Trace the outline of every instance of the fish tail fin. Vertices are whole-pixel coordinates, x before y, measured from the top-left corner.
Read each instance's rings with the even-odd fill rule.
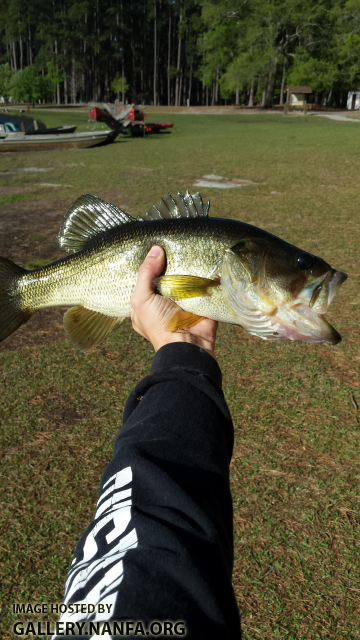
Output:
[[[16,281],[18,276],[24,275],[27,271],[6,258],[0,257],[0,342],[2,341],[28,320],[32,315],[36,311],[24,308],[20,297],[16,290]]]

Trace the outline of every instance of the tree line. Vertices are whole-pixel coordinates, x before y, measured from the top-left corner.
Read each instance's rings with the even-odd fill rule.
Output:
[[[348,90],[358,88],[360,75],[360,0],[106,0],[0,0],[0,97],[19,101],[46,101],[65,104],[81,102],[122,100],[141,104],[168,105],[216,105],[232,103],[270,107],[274,104],[283,104],[285,85],[309,85],[313,90],[313,100],[321,104],[344,106]]]

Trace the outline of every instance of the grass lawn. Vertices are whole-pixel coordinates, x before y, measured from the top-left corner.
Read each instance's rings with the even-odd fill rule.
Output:
[[[0,254],[26,265],[33,259],[47,260],[62,256],[54,238],[66,208],[82,193],[93,193],[137,215],[169,192],[197,191],[193,182],[207,173],[252,181],[258,184],[231,190],[201,189],[203,199],[211,199],[211,215],[238,219],[255,224],[321,257],[350,276],[326,316],[344,338],[338,346],[283,342],[267,343],[246,334],[240,327],[220,326],[217,353],[224,380],[224,390],[235,424],[235,445],[231,476],[234,505],[235,556],[234,586],[242,618],[245,639],[360,639],[360,490],[360,257],[359,179],[360,161],[360,124],[329,121],[325,118],[272,115],[151,115],[150,121],[175,122],[171,133],[138,138],[120,136],[115,143],[103,148],[74,151],[0,154]],[[41,312],[0,346],[1,494],[2,638],[12,638],[13,621],[32,618],[11,614],[12,602],[61,602],[66,574],[76,542],[93,516],[100,476],[112,454],[112,447],[129,391],[149,369],[153,349],[124,323],[93,353],[86,356],[71,349],[61,328],[61,310]],[[86,113],[40,111],[33,114],[49,126],[78,123],[80,131],[89,126]],[[47,168],[43,173],[19,173],[14,170],[26,167]]]

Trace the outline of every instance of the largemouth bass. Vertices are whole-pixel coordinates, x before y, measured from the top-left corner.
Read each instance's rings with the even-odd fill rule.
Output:
[[[135,286],[139,268],[153,244],[161,245],[166,252],[167,262],[165,273],[154,282],[160,293],[180,305],[167,327],[172,331],[186,330],[204,317],[240,325],[249,333],[267,340],[298,340],[315,343],[323,342],[338,343],[341,337],[325,319],[324,314],[338,289],[348,276],[333,269],[324,261],[254,226],[236,221],[209,217],[209,203],[204,205],[199,193],[191,196],[188,190],[183,198],[179,192],[175,200],[170,196],[143,216],[136,218],[94,196],[86,195],[79,197],[65,215],[58,237],[60,246],[72,254],[43,267],[29,271],[4,258],[0,258],[0,341],[7,337],[41,308],[59,305],[72,306],[64,315],[64,329],[73,346],[85,352],[101,343],[120,321],[131,314],[131,296]]]

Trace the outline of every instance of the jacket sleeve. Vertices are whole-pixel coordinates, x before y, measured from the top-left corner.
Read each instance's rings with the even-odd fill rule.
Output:
[[[131,393],[125,407],[122,427],[115,441],[114,456],[103,474],[95,517],[78,544],[66,583],[64,603],[90,603],[96,606],[94,612],[68,611],[62,615],[61,620],[140,620],[146,623],[155,620],[184,621],[189,639],[240,639],[239,615],[231,583],[233,558],[232,505],[229,484],[229,466],[233,445],[233,425],[221,388],[221,372],[215,360],[198,346],[184,343],[175,343],[163,347],[155,354],[149,375],[140,382]]]

